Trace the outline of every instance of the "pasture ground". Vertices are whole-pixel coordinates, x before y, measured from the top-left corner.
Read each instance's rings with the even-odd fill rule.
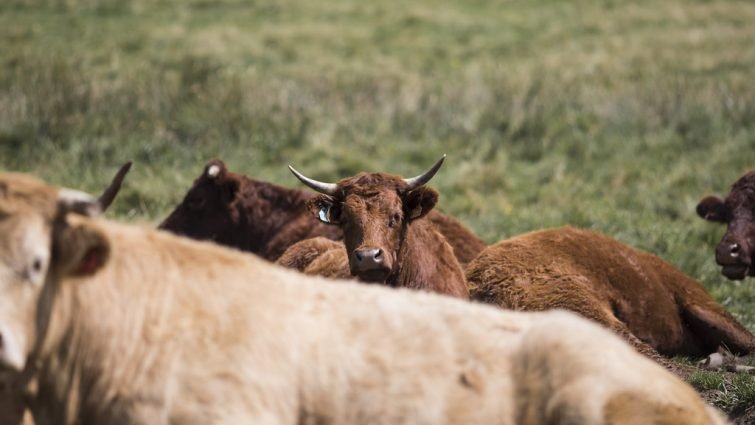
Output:
[[[755,3],[744,1],[690,0],[642,1],[453,0],[440,3],[428,0],[379,2],[278,0],[6,0],[0,2],[0,169],[27,171],[59,184],[98,192],[120,164],[130,159],[136,163],[111,213],[120,220],[157,222],[175,205],[209,158],[223,158],[233,170],[290,187],[298,184],[285,168],[289,162],[315,178],[333,181],[361,170],[380,170],[413,176],[446,152],[449,160],[432,183],[443,194],[438,207],[464,221],[489,242],[531,230],[566,224],[592,228],[662,257],[698,279],[749,329],[755,331],[755,281],[731,282],[720,276],[712,251],[724,229],[696,218],[694,206],[705,193],[725,193],[729,185],[755,162]],[[720,407],[740,413],[752,405],[753,377],[696,375],[689,379]],[[721,398],[740,389],[751,396],[737,398]]]

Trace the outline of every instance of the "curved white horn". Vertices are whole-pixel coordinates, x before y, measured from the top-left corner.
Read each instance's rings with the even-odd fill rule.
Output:
[[[328,183],[322,182],[309,178],[305,176],[289,165],[288,167],[291,172],[303,183],[316,191],[327,195],[334,196],[336,193],[336,189],[337,185],[333,183]]]
[[[411,190],[421,186],[429,182],[439,169],[443,163],[446,156],[445,153],[432,167],[423,173],[415,177],[403,180],[409,185],[409,190]]]

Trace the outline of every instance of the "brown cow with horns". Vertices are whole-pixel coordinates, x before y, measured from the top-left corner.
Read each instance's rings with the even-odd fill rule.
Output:
[[[424,185],[436,174],[445,159],[445,155],[427,171],[413,178],[407,179],[384,173],[360,173],[336,183],[324,183],[307,177],[289,166],[293,174],[305,184],[322,194],[309,201],[310,209],[322,222],[339,226],[343,231],[349,273],[365,282],[384,283],[390,286],[429,290],[462,298],[468,298],[468,293],[462,269],[447,241],[431,221],[424,219],[431,211],[439,198],[438,192]],[[303,241],[289,249],[277,263],[291,267],[289,259],[296,261],[303,252],[318,251],[310,249],[312,245],[321,245],[323,240]],[[342,277],[344,264],[344,251],[335,247],[335,253],[331,268],[326,264],[320,274]]]
[[[222,160],[211,160],[205,167],[204,171],[194,182],[182,201],[159,226],[159,228],[195,239],[208,240],[245,251],[254,253],[272,261],[277,259],[288,247],[302,240],[317,237],[340,241],[343,237],[340,227],[323,224],[307,210],[306,203],[314,196],[310,193],[299,189],[291,189],[247,177],[228,170]],[[485,248],[485,243],[459,222],[453,218],[434,210],[427,216],[444,235],[452,246],[455,254],[462,264],[466,264]]]

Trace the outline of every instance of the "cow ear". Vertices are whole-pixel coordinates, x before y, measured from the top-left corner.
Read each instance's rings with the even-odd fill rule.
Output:
[[[73,276],[80,277],[93,275],[104,266],[110,255],[110,243],[101,228],[91,219],[73,216],[69,214],[56,226],[53,243],[53,264],[58,273],[62,276]]]
[[[697,214],[702,218],[709,221],[724,223],[727,222],[728,213],[728,209],[724,201],[719,196],[707,196],[698,203],[696,210]]]
[[[419,219],[431,211],[439,199],[439,193],[433,189],[426,187],[420,187],[405,194],[403,201],[405,212],[405,217],[409,220]]]
[[[307,206],[310,211],[322,222],[328,224],[339,224],[341,220],[341,204],[328,195],[321,195],[315,197],[308,201]]]
[[[210,179],[216,179],[224,177],[227,171],[227,169],[223,161],[219,160],[212,160],[206,165],[205,170],[205,176]]]

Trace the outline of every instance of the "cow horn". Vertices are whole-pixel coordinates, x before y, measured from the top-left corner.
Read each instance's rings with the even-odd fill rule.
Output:
[[[58,191],[58,204],[62,213],[72,212],[88,216],[97,216],[101,213],[102,209],[99,201],[89,194],[80,191],[63,188]]]
[[[415,177],[403,180],[409,185],[408,190],[412,190],[425,184],[430,181],[439,169],[443,163],[446,156],[445,153],[430,169],[419,175]]]
[[[300,173],[290,165],[288,167],[291,172],[303,183],[316,191],[327,195],[334,196],[336,193],[336,189],[337,185],[333,183],[327,183],[318,181],[307,177]]]
[[[119,191],[126,174],[128,173],[132,165],[132,161],[129,161],[120,167],[117,173],[111,182],[110,186],[101,194],[98,200],[102,211],[106,210],[112,202]]]

